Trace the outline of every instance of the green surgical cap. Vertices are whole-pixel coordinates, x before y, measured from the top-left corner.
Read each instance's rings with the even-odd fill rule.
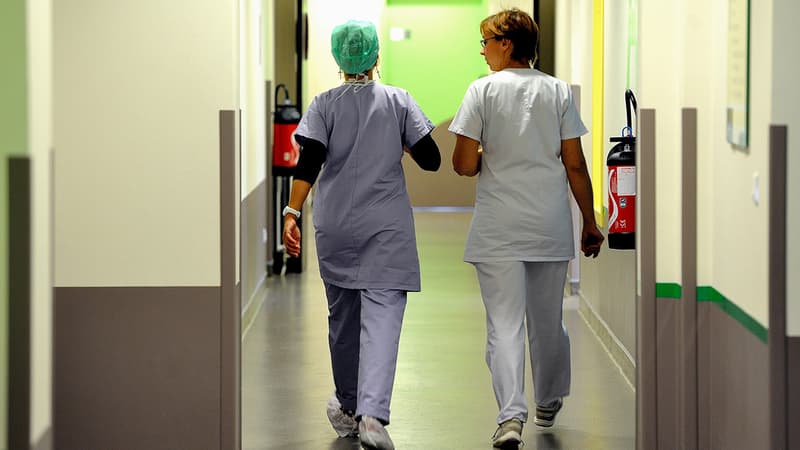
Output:
[[[375,26],[371,22],[351,20],[335,27],[331,36],[331,52],[340,69],[346,74],[360,74],[373,67],[377,60],[379,47],[379,42]]]

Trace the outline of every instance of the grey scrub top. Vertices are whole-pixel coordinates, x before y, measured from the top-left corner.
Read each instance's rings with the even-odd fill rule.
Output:
[[[313,221],[316,231],[316,241],[321,277],[326,282],[340,287],[354,289],[378,288],[420,291],[419,267],[413,218],[402,166],[403,146],[411,147],[435,128],[407,91],[398,88],[371,83],[366,85],[343,85],[316,96],[303,117],[295,133],[299,142],[306,138],[317,140],[327,147],[326,160],[318,179],[314,202]]]

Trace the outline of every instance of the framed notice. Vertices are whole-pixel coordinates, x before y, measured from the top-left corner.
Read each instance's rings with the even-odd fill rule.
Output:
[[[728,22],[727,83],[726,133],[727,141],[737,148],[746,149],[748,145],[749,109],[749,9],[750,0],[729,0]]]

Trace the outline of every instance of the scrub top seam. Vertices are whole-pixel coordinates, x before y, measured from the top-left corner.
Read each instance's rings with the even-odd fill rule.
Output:
[[[350,202],[350,209],[351,211],[355,210],[355,194],[357,190],[357,184],[359,181],[359,149],[354,140],[353,151],[351,157],[353,160],[354,174]],[[349,216],[349,221],[348,225],[352,248],[356,250],[361,247],[357,245],[355,233],[354,215],[351,213]],[[361,280],[361,257],[360,252],[354,251],[355,259],[356,271],[354,279],[356,281]],[[356,132],[356,140],[358,140],[360,133]],[[358,120],[361,121],[360,110]]]

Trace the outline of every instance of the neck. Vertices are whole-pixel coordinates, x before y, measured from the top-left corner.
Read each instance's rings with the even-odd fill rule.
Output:
[[[345,74],[345,78],[344,76],[345,81],[355,81],[361,78],[362,74],[351,75],[349,74]],[[367,79],[369,80],[373,80],[373,70],[369,70],[366,74]]]
[[[507,66],[505,68],[517,69],[520,68],[528,69],[532,67],[526,62],[511,60]]]

